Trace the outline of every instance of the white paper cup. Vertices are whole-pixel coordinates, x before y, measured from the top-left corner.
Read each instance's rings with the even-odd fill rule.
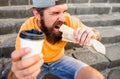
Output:
[[[32,49],[30,53],[26,55],[21,59],[24,59],[30,57],[39,53],[41,53],[43,44],[44,34],[43,33],[33,29],[31,30],[29,30],[21,31],[20,36],[20,44],[21,48],[28,47]]]

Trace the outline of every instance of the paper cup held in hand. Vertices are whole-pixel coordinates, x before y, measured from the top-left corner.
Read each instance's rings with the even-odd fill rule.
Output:
[[[39,53],[41,53],[42,48],[43,44],[44,33],[43,35],[43,33],[33,29],[31,30],[27,30],[21,31],[20,36],[19,34],[20,38],[20,44],[21,48],[28,47],[30,47],[32,50],[29,54],[25,55],[22,59],[30,57]]]

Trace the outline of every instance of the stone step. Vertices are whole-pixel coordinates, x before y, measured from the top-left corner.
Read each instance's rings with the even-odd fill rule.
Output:
[[[82,15],[74,16],[80,18],[81,20],[85,25],[93,27],[94,26],[95,27],[99,27],[99,26],[103,27],[108,26],[115,26],[115,27],[120,25],[120,14],[111,14],[107,15]],[[13,33],[14,32],[18,32],[19,29],[21,25],[27,18],[16,19],[14,18],[9,18],[5,19],[0,19],[0,35],[5,34]]]
[[[107,0],[69,0],[70,3],[91,3],[96,2],[103,3],[107,3]]]
[[[99,30],[103,38],[101,42],[105,44],[111,44],[120,42],[120,26],[116,27],[94,27]],[[12,33],[14,34],[10,34],[0,35],[0,50],[1,54],[0,52],[1,56],[0,54],[1,57],[3,55],[4,57],[4,55],[8,57],[9,57],[10,51],[13,51],[16,37],[17,33]],[[78,44],[68,43],[65,49],[68,50],[76,47],[80,47]]]
[[[106,79],[119,79],[120,77],[119,73],[120,75],[120,66],[116,66],[118,67],[106,68],[105,70],[101,71],[100,71],[103,75],[105,78]]]
[[[0,57],[5,56],[9,56],[10,58],[10,51],[11,53],[14,49],[15,41],[17,34],[18,33],[14,33],[12,34],[0,35]]]
[[[23,19],[14,19],[10,18],[8,19],[0,19],[0,35],[5,34],[13,33],[17,33],[21,25],[26,19],[25,18]]]
[[[32,14],[31,10],[28,10],[32,7],[25,5],[21,6],[8,6],[0,7],[0,15],[1,13],[0,17],[3,18],[24,18],[32,16]]]
[[[81,47],[75,48],[75,47],[72,49],[66,50],[66,54],[73,57],[86,63],[90,65],[99,70],[103,70],[109,68],[120,66],[120,55],[119,57],[120,51],[119,53],[120,49],[120,43],[115,43],[113,44],[109,44],[105,45],[106,49],[106,53],[107,54],[103,55],[99,53],[91,53],[88,49],[84,48],[79,48]]]
[[[120,0],[69,0],[70,3],[120,3]]]
[[[5,6],[18,5],[31,5],[32,4],[32,0],[0,0],[0,6]],[[68,0],[69,3],[90,3],[88,4],[93,3],[120,3],[120,1],[118,0]]]
[[[90,4],[69,4],[68,7],[69,5],[68,10],[69,13],[70,11],[70,14],[74,15],[89,14],[110,14],[118,12],[120,12],[120,4],[118,3],[109,4],[97,3],[99,4],[94,3],[92,4],[88,5]],[[29,17],[33,15],[31,11],[32,10],[28,10],[33,6],[29,5],[30,6],[26,5],[21,5],[23,6],[6,6],[0,7],[0,17],[3,18],[24,18]]]
[[[93,14],[95,15],[76,15],[78,16],[74,15],[77,17],[82,21],[85,25],[93,27],[91,26],[111,26],[118,25],[119,27],[120,23],[120,14],[119,13],[115,13],[113,14],[109,14],[97,15]]]
[[[88,14],[111,14],[115,12],[120,12],[120,8],[119,10],[120,6],[120,3],[113,3],[109,4],[101,3],[94,3],[88,4],[84,3],[86,4],[80,3],[82,4],[77,3],[79,4],[75,3],[76,4],[71,3],[73,4],[68,4],[69,8],[68,6],[68,11],[73,15],[78,15],[85,14],[83,15]]]
[[[5,6],[18,5],[30,5],[32,0],[0,0],[0,6]]]
[[[98,30],[99,30],[103,38],[101,42],[105,44],[112,43],[120,42],[120,26],[114,26],[116,27],[111,26],[109,27],[94,27]]]

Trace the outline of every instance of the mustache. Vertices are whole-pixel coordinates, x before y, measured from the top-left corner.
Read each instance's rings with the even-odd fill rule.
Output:
[[[53,25],[53,28],[57,26],[62,26],[60,25],[64,24],[66,23],[58,20],[57,19]]]

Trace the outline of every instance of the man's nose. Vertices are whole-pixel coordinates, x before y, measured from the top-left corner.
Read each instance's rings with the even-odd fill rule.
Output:
[[[63,13],[62,12],[59,16],[58,20],[62,22],[65,22],[65,14]]]

